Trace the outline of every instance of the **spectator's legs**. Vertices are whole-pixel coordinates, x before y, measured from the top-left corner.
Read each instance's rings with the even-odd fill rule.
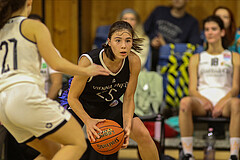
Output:
[[[192,155],[193,153],[193,123],[192,116],[195,115],[206,115],[206,112],[200,102],[199,99],[190,97],[184,97],[180,102],[179,118],[179,122],[181,138],[182,145],[184,153],[184,154],[188,154]]]
[[[228,101],[226,105],[224,106],[223,111],[223,116],[228,117],[230,116],[230,124],[229,128],[230,138],[230,151],[231,155],[237,155],[239,157],[240,138],[240,99],[236,98],[232,98],[232,99]]]

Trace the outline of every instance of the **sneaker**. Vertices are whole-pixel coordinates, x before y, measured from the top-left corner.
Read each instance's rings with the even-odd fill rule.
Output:
[[[185,154],[182,159],[183,160],[195,160],[191,154]]]
[[[229,159],[230,160],[238,160],[237,156],[235,155],[231,155]]]

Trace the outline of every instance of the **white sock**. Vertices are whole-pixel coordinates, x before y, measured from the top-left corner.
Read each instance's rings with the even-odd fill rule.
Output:
[[[182,146],[184,153],[185,154],[189,154],[193,155],[193,137],[181,137]]]
[[[230,154],[233,155],[237,155],[237,157],[239,157],[239,153],[240,141],[240,137],[231,137],[230,140]]]

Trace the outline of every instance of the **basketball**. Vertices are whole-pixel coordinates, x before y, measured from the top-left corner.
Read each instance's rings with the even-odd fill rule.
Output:
[[[106,121],[98,123],[97,126],[102,132],[97,134],[101,137],[99,138],[93,137],[95,138],[95,142],[91,141],[90,143],[94,150],[101,154],[106,155],[114,154],[115,153],[120,150],[121,147],[124,141],[124,132],[122,128],[117,122],[110,120],[106,120]]]

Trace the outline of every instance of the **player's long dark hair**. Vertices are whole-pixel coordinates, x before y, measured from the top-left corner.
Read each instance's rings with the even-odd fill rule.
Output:
[[[127,30],[131,33],[133,40],[132,49],[133,49],[138,52],[142,50],[142,48],[140,47],[143,40],[143,38],[138,38],[136,34],[131,26],[128,22],[122,21],[118,21],[114,23],[113,23],[110,29],[108,36],[108,37],[110,40],[112,36],[116,31]],[[107,57],[113,61],[115,58],[115,56],[111,48],[108,44],[104,44],[103,47]]]
[[[234,43],[236,31],[237,29],[233,13],[232,12],[230,9],[224,6],[220,6],[218,7],[214,10],[213,14],[216,15],[217,10],[222,9],[226,10],[229,14],[230,18],[230,24],[229,28],[225,28],[226,32],[226,43],[225,41],[226,45],[225,43],[226,46],[230,46]]]
[[[205,24],[208,22],[213,22],[217,23],[221,30],[225,29],[224,26],[224,24],[222,20],[219,16],[218,16],[213,15],[209,16],[205,19],[203,21],[203,27],[205,30]],[[226,39],[227,41],[226,37],[226,33],[225,36],[222,37],[222,45],[224,49],[227,49],[228,47],[226,44]],[[206,51],[208,48],[208,42],[207,44]]]
[[[0,30],[3,27],[8,20],[10,18],[11,18],[12,13],[13,13],[20,9],[25,5],[26,1],[27,0],[0,0]]]

